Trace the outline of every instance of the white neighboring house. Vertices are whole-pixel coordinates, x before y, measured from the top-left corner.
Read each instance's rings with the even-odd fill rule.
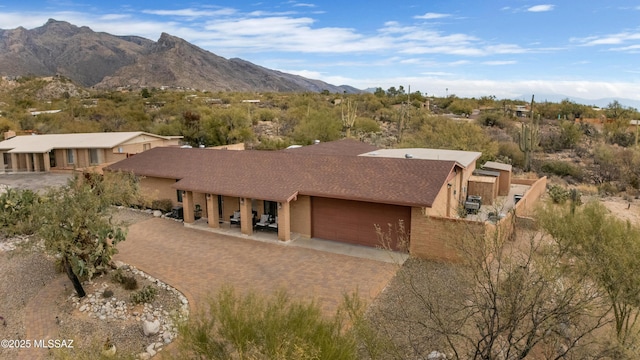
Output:
[[[100,171],[102,167],[155,147],[172,146],[178,146],[183,136],[164,136],[143,132],[118,132],[28,135],[16,136],[12,131],[5,135],[6,140],[0,142],[0,172],[48,172],[54,170],[87,170],[92,169]]]

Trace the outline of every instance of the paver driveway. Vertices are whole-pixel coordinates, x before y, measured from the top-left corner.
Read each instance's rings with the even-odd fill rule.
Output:
[[[173,286],[186,295],[192,306],[198,307],[203,304],[207,296],[212,294],[224,284],[232,284],[237,291],[253,290],[268,293],[284,287],[291,295],[314,300],[328,313],[335,311],[345,293],[357,291],[363,299],[369,302],[379,294],[394,275],[399,266],[393,264],[291,246],[263,242],[187,228],[180,223],[164,219],[154,218],[130,225],[127,240],[117,245],[120,253],[114,258],[128,263]]]

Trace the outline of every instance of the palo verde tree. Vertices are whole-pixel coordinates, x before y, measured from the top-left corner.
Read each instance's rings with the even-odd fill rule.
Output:
[[[50,189],[42,198],[42,202],[37,210],[42,216],[39,234],[44,240],[46,249],[60,259],[60,264],[71,281],[79,297],[84,297],[85,293],[80,279],[91,279],[95,274],[106,270],[113,255],[117,253],[116,244],[125,239],[124,224],[114,223],[110,213],[114,204],[128,204],[136,201],[137,191],[136,184],[132,176],[124,174],[109,174],[105,177],[97,174],[89,174],[85,176],[76,176],[63,187]]]
[[[564,262],[573,264],[573,269],[589,279],[583,286],[589,286],[589,284],[606,294],[615,323],[615,330],[619,342],[626,351],[637,349],[640,338],[640,270],[640,227],[612,216],[603,205],[594,201],[572,211],[568,208],[548,208],[540,210],[539,217],[541,227],[550,234],[558,246],[563,252]]]

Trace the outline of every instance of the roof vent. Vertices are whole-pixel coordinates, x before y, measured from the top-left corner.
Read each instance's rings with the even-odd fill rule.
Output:
[[[406,155],[405,153],[405,158],[410,159],[414,158],[413,157],[413,155],[408,153]]]

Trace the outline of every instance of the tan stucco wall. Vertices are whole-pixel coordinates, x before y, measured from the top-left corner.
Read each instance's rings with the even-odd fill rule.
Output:
[[[106,151],[105,152],[105,163],[112,163],[126,159],[126,153],[121,153],[113,152],[112,150],[108,150]]]
[[[175,179],[160,178],[154,177],[140,177],[140,189],[141,193],[149,203],[154,200],[165,199],[170,199],[174,207],[179,204],[177,200],[177,189],[170,187],[176,183]],[[202,206],[206,205],[203,201]]]
[[[290,202],[291,226],[291,232],[297,233],[303,236],[307,237],[311,237],[311,203],[310,196],[298,196],[297,200]]]
[[[433,260],[456,261],[460,259],[456,247],[456,242],[465,237],[476,237],[478,241],[482,240],[486,230],[484,224],[480,222],[474,222],[462,219],[454,219],[439,217],[424,216],[420,207],[413,207],[411,213],[411,225],[410,254],[416,257]]]
[[[123,153],[136,154],[144,151],[145,144],[148,144],[149,149],[157,147],[168,146],[179,146],[179,139],[168,140],[160,139],[147,135],[143,134],[123,143],[118,146],[113,148],[111,152],[114,153]]]

